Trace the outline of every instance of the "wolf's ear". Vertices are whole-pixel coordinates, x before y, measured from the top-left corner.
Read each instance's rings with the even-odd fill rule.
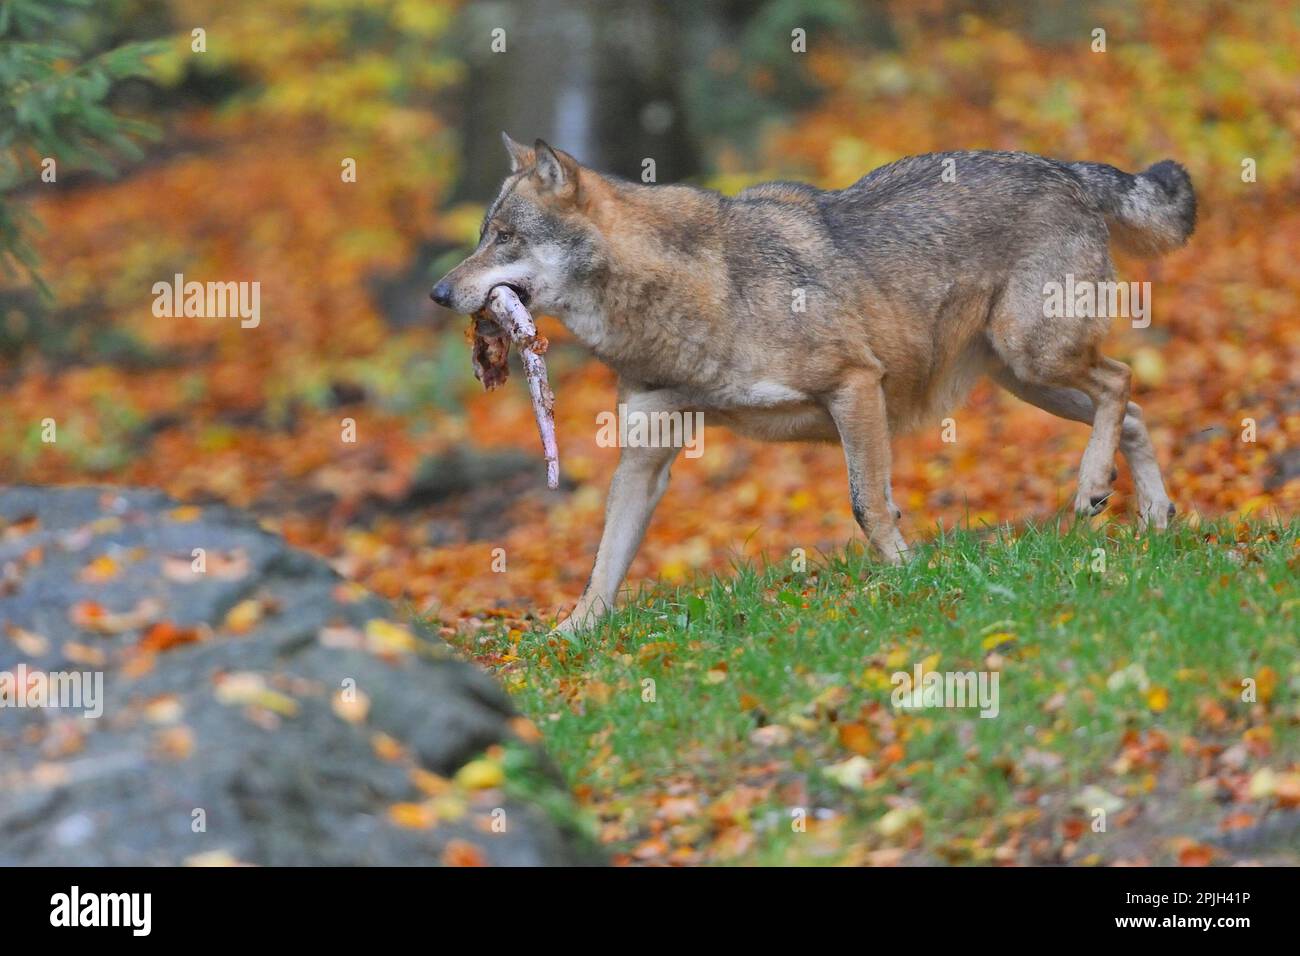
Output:
[[[510,158],[512,174],[532,165],[534,161],[534,151],[520,143],[513,140],[506,131],[502,131],[501,138]]]
[[[539,138],[534,145],[536,164],[534,173],[543,188],[558,195],[569,197],[575,194],[578,185],[579,165],[573,157],[564,151],[554,149]]]

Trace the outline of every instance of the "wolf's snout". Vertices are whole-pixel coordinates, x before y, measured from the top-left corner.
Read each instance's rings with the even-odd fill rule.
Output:
[[[446,307],[450,307],[453,293],[453,289],[450,283],[443,279],[437,283],[431,291],[430,296],[437,304]]]

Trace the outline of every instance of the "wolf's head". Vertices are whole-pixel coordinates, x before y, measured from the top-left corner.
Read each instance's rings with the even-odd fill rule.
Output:
[[[583,176],[595,177],[571,156],[538,140],[531,149],[501,134],[511,161],[511,172],[484,217],[477,249],[436,284],[430,295],[439,304],[465,314],[482,310],[492,287],[503,284],[513,288],[525,305],[538,312],[563,312],[573,297],[602,270],[601,237],[585,213]]]

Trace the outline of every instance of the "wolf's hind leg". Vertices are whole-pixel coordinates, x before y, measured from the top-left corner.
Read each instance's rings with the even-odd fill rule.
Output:
[[[1137,494],[1139,525],[1164,529],[1176,510],[1167,493],[1156,456],[1139,405],[1129,400],[1124,415],[1119,445],[1132,474]],[[993,377],[1005,389],[1022,400],[1064,419],[1091,424],[1095,417],[1095,405],[1088,395],[1078,389],[1031,384],[1019,378],[1009,369],[1004,367],[994,372]]]
[[[864,370],[849,375],[826,405],[842,440],[848,470],[851,504],[855,518],[880,556],[891,563],[900,563],[907,554],[907,546],[897,527],[890,489],[890,443],[884,394],[878,372]]]
[[[1097,361],[1080,376],[1074,385],[1089,395],[1094,405],[1093,428],[1080,465],[1078,490],[1076,496],[1075,509],[1077,513],[1098,514],[1104,507],[1112,492],[1112,477],[1130,391],[1131,371],[1123,363],[1098,355]]]

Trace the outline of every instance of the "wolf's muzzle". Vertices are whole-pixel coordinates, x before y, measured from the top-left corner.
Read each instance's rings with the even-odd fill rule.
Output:
[[[430,293],[431,299],[441,306],[450,307],[453,291],[451,284],[445,281],[441,281],[434,286]]]

